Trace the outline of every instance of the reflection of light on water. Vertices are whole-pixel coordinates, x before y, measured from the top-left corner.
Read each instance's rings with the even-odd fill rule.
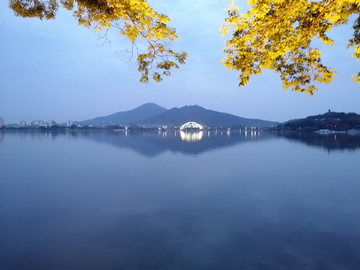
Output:
[[[0,132],[0,143],[3,142],[4,138],[4,136],[2,132]]]
[[[198,141],[202,139],[203,133],[202,131],[198,132],[192,132],[180,131],[180,135],[182,140],[183,140],[191,142]]]

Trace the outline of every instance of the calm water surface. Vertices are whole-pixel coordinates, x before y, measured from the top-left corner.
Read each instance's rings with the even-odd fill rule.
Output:
[[[360,136],[301,134],[271,134],[267,133],[213,131],[196,136],[177,132],[123,133],[100,132],[66,133],[40,133],[0,132],[0,270],[77,269],[120,269],[129,270],[190,269],[307,270],[353,270],[360,268]]]

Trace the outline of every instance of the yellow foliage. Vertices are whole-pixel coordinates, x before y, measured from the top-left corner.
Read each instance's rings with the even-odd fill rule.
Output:
[[[225,35],[232,31],[232,38],[226,41],[225,57],[221,64],[232,70],[240,70],[239,81],[240,86],[246,85],[252,75],[261,74],[263,69],[269,69],[279,73],[285,89],[291,87],[293,91],[307,92],[311,95],[317,90],[313,83],[317,82],[328,83],[332,80],[335,74],[332,69],[322,64],[320,51],[312,46],[312,39],[319,38],[326,46],[335,43],[326,35],[332,28],[338,25],[347,23],[350,15],[360,13],[360,0],[247,0],[251,10],[242,14],[233,0],[227,9],[228,15],[221,29],[221,34]],[[37,17],[41,19],[53,19],[60,6],[72,11],[79,24],[88,27],[93,27],[97,31],[113,27],[118,28],[120,34],[128,38],[132,45],[131,54],[136,54],[136,60],[141,76],[140,82],[148,82],[150,76],[156,81],[162,81],[162,75],[166,76],[170,75],[170,69],[179,68],[179,64],[184,64],[187,54],[183,52],[174,52],[168,47],[168,43],[177,39],[176,30],[168,26],[170,18],[165,15],[157,13],[145,0],[9,0],[9,5],[16,15],[24,17]],[[355,46],[353,56],[360,61],[360,15],[353,24],[354,36],[349,41],[348,48]],[[135,44],[139,38],[148,42],[148,48],[143,53],[139,53]],[[360,82],[360,75],[354,75],[354,81]]]
[[[269,69],[279,73],[285,89],[291,87],[293,91],[308,92],[311,96],[316,89],[312,82],[330,83],[336,73],[321,63],[321,52],[317,49],[312,47],[311,43],[314,38],[319,38],[326,45],[332,45],[333,41],[327,36],[327,32],[331,31],[332,27],[348,22],[348,17],[353,14],[359,14],[360,0],[323,0],[319,1],[303,0],[249,0],[248,3],[251,7],[247,13],[240,13],[239,8],[233,4],[227,9],[228,15],[221,30],[223,35],[233,29],[232,38],[226,41],[226,46],[223,51],[227,54],[221,64],[231,69],[240,71],[240,86],[246,85],[251,75],[261,74],[262,69]],[[354,46],[355,48],[353,56],[360,60],[360,16],[354,23],[354,37],[350,40],[349,47]],[[360,75],[356,75],[354,80],[360,83]]]

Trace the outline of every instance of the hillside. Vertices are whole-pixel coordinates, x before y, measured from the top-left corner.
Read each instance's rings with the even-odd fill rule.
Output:
[[[290,130],[311,131],[316,131],[322,129],[326,129],[338,131],[343,131],[356,128],[360,128],[360,115],[355,113],[333,112],[329,112],[319,115],[311,116],[301,119],[292,120],[282,124],[278,125],[278,129]]]
[[[278,124],[277,122],[267,121],[255,119],[250,119],[244,118],[229,114],[206,109],[199,106],[195,105],[193,106],[186,106],[179,108],[173,108],[161,114],[136,122],[136,124],[149,125],[159,125],[176,126],[180,126],[185,123],[191,121],[195,121],[202,125],[218,127],[222,126],[225,127],[229,127],[233,126],[240,127],[270,127]]]
[[[167,111],[167,109],[153,103],[146,103],[132,110],[122,112],[118,112],[107,116],[99,117],[93,119],[87,120],[80,122],[81,125],[99,125],[103,124],[107,125],[111,124],[124,125],[131,123],[150,117],[158,115]]]

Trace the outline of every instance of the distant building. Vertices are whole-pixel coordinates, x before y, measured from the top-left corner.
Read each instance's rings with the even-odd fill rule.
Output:
[[[74,126],[79,128],[83,126],[77,121],[74,121],[70,120],[66,122],[65,126],[68,127],[74,127]]]
[[[41,127],[47,127],[47,125],[44,121],[40,120],[38,122],[38,126]]]
[[[31,122],[31,126],[34,127],[39,126],[39,121],[35,120]]]
[[[6,126],[5,125],[5,123],[3,119],[2,118],[1,116],[0,118],[0,127]]]
[[[21,120],[20,122],[20,126],[23,126],[21,127],[26,126],[26,121],[25,120]]]

